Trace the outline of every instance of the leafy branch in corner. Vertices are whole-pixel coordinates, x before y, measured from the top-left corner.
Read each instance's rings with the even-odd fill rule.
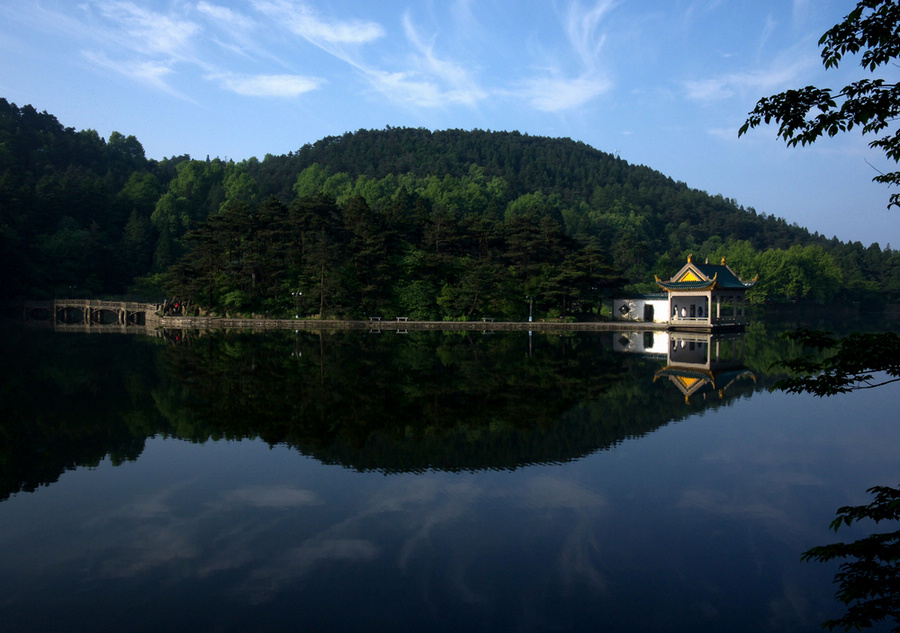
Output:
[[[812,144],[824,136],[832,137],[858,127],[864,134],[884,134],[869,143],[870,147],[883,151],[887,158],[895,162],[900,161],[900,130],[887,130],[900,117],[900,85],[877,78],[864,78],[850,83],[838,91],[810,86],[790,90],[760,99],[739,131],[739,137],[761,124],[778,123],[777,136],[791,146]],[[845,54],[859,55],[859,65],[870,73],[895,62],[900,54],[900,5],[894,0],[861,0],[842,22],[829,29],[819,40],[822,60],[826,69],[837,68]],[[900,172],[879,173],[873,180],[890,185],[900,183]],[[890,195],[889,207],[900,206],[900,192]]]
[[[845,559],[833,581],[839,586],[836,597],[847,605],[847,612],[840,618],[826,621],[823,625],[832,630],[841,626],[844,630],[870,628],[873,623],[892,618],[897,625],[891,630],[895,633],[900,632],[900,530],[888,533],[873,534],[849,544],[839,543],[811,548],[802,555],[802,560],[824,562],[836,559]],[[831,526],[836,532],[843,525],[850,525],[865,518],[875,522],[900,520],[900,489],[886,486],[871,487],[867,492],[875,495],[874,501],[868,505],[840,507]]]
[[[787,338],[817,352],[793,359],[781,361],[775,365],[787,369],[795,375],[776,382],[775,388],[792,393],[810,393],[821,397],[865,389],[869,389],[900,381],[900,336],[893,332],[854,334],[838,339],[828,333],[814,330],[801,329],[784,334]]]

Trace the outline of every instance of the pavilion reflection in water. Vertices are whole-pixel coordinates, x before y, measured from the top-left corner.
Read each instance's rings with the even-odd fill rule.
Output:
[[[655,373],[653,382],[666,378],[682,392],[686,403],[692,398],[723,397],[726,390],[739,380],[748,379],[755,382],[756,376],[744,364],[744,333],[722,334],[648,331],[644,332],[629,332],[613,335],[613,349],[618,352],[635,353],[665,359],[666,365]]]

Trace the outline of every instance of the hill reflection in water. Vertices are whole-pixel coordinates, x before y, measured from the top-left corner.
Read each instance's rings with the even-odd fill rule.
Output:
[[[785,352],[784,342],[760,324],[732,339],[649,334],[485,335],[479,333],[177,332],[166,338],[21,331],[0,341],[4,414],[0,419],[0,582],[3,631],[273,631],[298,630],[358,631],[565,630],[815,631],[842,608],[833,598],[833,569],[801,562],[800,553],[832,538],[827,526],[837,506],[865,502],[865,488],[896,478],[896,388],[827,400],[762,391],[775,380],[765,370]]]
[[[95,465],[108,454],[115,463],[138,458],[148,436],[167,436],[193,441],[258,438],[272,445],[286,445],[328,464],[388,473],[445,470],[513,469],[526,465],[569,461],[642,435],[704,408],[720,406],[772,382],[744,365],[756,356],[771,359],[774,341],[762,330],[724,338],[659,332],[541,334],[533,333],[411,332],[407,334],[321,331],[311,332],[166,331],[163,338],[61,334],[31,330],[24,336],[5,339],[6,357],[20,359],[4,379],[7,415],[2,496],[54,482],[65,469]]]

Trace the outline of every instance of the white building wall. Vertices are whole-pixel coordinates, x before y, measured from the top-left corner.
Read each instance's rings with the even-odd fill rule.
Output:
[[[664,323],[668,323],[668,298],[659,299],[653,298],[617,298],[613,300],[612,317],[616,320],[636,322],[643,322]],[[647,308],[652,308],[652,318],[646,320]]]

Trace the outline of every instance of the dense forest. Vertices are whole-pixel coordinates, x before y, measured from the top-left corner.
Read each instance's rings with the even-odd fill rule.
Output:
[[[717,262],[723,255],[740,276],[761,278],[749,296],[754,302],[861,302],[869,306],[900,301],[900,255],[890,248],[829,239],[721,196],[711,195],[578,142],[505,132],[389,128],[326,138],[286,155],[234,161],[184,156],[149,161],[138,139],[114,131],[106,141],[96,131],[65,128],[53,115],[0,100],[0,300],[62,296],[136,296],[147,299],[176,297],[200,309],[219,313],[349,317],[405,315],[419,319],[522,318],[531,305],[537,316],[594,316],[604,296],[614,291],[655,291],[653,276],[670,277],[690,254]]]

